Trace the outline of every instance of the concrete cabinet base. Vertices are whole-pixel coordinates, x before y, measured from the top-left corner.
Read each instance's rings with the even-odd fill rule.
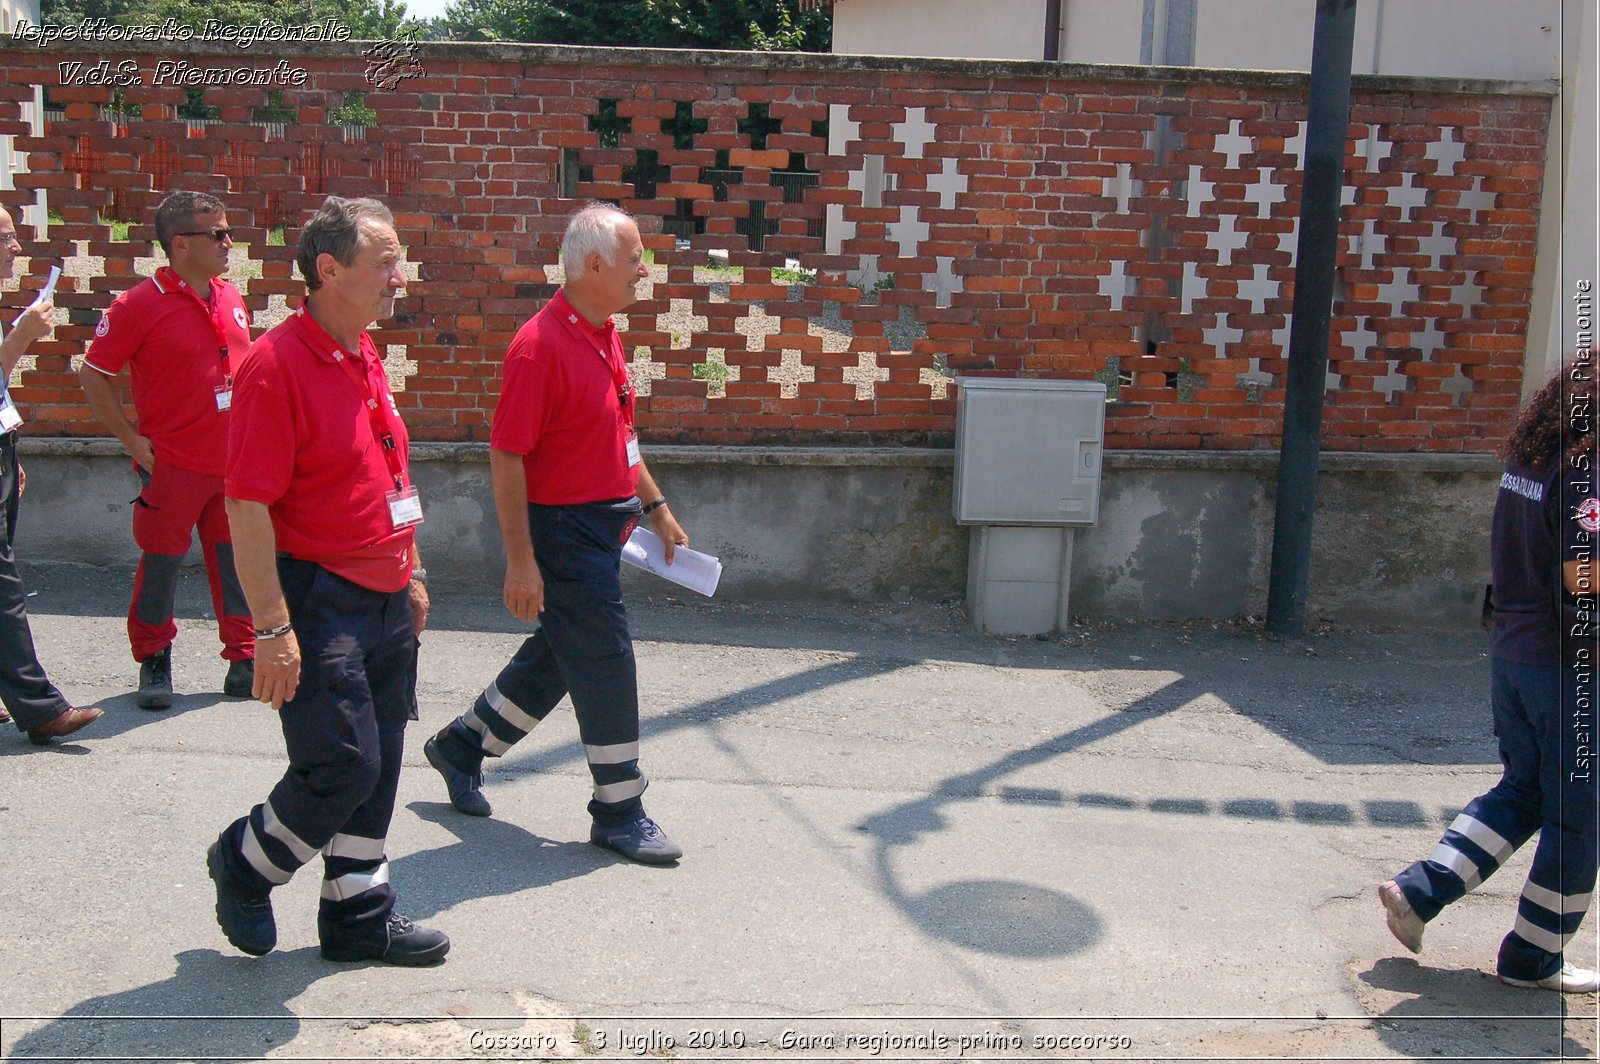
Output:
[[[972,528],[970,541],[967,597],[969,612],[975,628],[997,635],[1047,635],[1058,631],[1068,624],[1071,559],[1074,529],[1058,527],[1030,527],[983,525]]]

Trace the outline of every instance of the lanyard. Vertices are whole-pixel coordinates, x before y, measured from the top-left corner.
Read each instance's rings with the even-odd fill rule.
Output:
[[[169,267],[162,267],[159,273],[163,281],[170,285],[175,285],[197,302],[205,313],[216,337],[227,384],[231,387],[232,381],[227,330],[221,315],[221,299],[215,288],[212,288],[212,299],[206,300],[179,275]]]
[[[408,474],[398,452],[397,434],[389,422],[390,413],[373,393],[366,369],[366,360],[361,354],[349,355],[321,329],[302,306],[296,312],[296,316],[311,338],[321,344],[343,368],[356,387],[371,420],[373,438],[378,441],[397,492],[404,492],[407,487]]]
[[[574,326],[583,334],[605,365],[612,378],[616,391],[619,407],[629,432],[633,432],[634,422],[634,390],[626,364],[619,354],[616,358],[600,344],[598,331],[591,331],[583,327],[588,323],[579,324],[574,322]]]

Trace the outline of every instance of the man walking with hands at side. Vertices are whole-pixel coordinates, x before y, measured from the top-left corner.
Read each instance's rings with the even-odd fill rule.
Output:
[[[447,937],[395,914],[385,850],[401,766],[405,724],[415,716],[416,650],[429,605],[413,535],[423,512],[409,473],[409,440],[367,326],[390,316],[404,280],[401,248],[389,210],[376,200],[329,198],[302,230],[296,261],[310,292],[294,315],[253,344],[237,380],[226,477],[227,503],[241,579],[259,641],[254,695],[278,710],[290,766],[266,800],[227,828],[207,853],[208,870],[217,887],[217,920],[231,943],[248,954],[263,955],[277,943],[269,893],[320,852],[324,866],[318,926],[322,957],[342,961],[374,960],[412,966],[438,963],[450,949]]]
[[[453,806],[468,815],[487,816],[492,810],[480,790],[482,757],[503,755],[570,693],[593,782],[591,842],[646,864],[669,864],[683,853],[645,813],[641,797],[648,781],[639,766],[639,714],[635,663],[620,586],[620,550],[642,515],[648,515],[671,563],[676,547],[689,542],[641,457],[634,427],[634,399],[619,335],[610,317],[634,302],[637,282],[648,275],[638,228],[629,216],[615,207],[592,203],[571,218],[560,250],[566,283],[518,333],[508,352],[491,437],[491,478],[507,559],[503,601],[514,616],[540,625],[471,709],[425,743],[426,758],[444,776]]]

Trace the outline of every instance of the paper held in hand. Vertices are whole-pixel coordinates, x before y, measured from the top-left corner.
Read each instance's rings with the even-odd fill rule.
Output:
[[[652,531],[640,527],[635,529],[630,538],[622,547],[622,561],[664,578],[708,597],[713,596],[721,576],[722,566],[716,557],[681,546],[676,548],[673,562],[670,566],[665,562],[664,541]]]
[[[27,308],[20,312],[11,324],[13,328],[18,325],[27,311],[40,304],[52,299],[61,272],[59,266],[52,266],[45,286]]]

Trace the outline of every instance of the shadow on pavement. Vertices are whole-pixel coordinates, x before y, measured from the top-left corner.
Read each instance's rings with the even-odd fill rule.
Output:
[[[177,954],[178,969],[170,978],[138,988],[86,999],[59,1017],[43,1019],[6,1018],[6,1060],[155,1059],[260,1059],[274,1047],[294,1040],[301,1022],[285,1005],[321,977],[346,970],[319,960],[315,948],[309,947],[255,958],[223,954],[211,949],[188,950]]]
[[[1493,953],[1486,954],[1488,969],[1440,967],[1408,957],[1380,959],[1356,977],[1371,990],[1408,996],[1375,1015],[1375,1028],[1388,1047],[1407,1055],[1468,1055],[1483,1059],[1593,1059],[1588,1050],[1564,1032],[1564,1020],[1593,1024],[1594,1000],[1593,995],[1568,995],[1503,986],[1492,974]]]
[[[459,904],[489,897],[505,896],[585,875],[616,863],[617,858],[586,842],[553,842],[500,819],[468,817],[455,811],[448,803],[412,802],[406,807],[422,820],[450,829],[460,841],[391,860],[391,879],[402,896],[396,910],[421,923]]]

